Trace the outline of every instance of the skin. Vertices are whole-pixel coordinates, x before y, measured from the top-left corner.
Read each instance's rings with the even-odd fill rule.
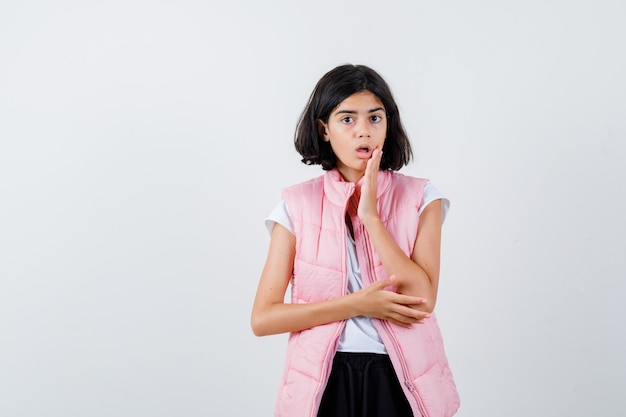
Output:
[[[437,293],[440,263],[441,224],[442,220],[440,199],[430,203],[422,212],[413,254],[410,258],[401,250],[384,226],[377,211],[376,200],[377,178],[386,134],[387,122],[384,106],[369,90],[350,95],[332,111],[328,123],[318,122],[325,141],[329,141],[337,159],[337,167],[344,180],[356,183],[358,189],[355,195],[360,195],[357,212],[389,277],[371,284],[357,292],[325,301],[305,304],[292,304],[283,302],[292,275],[295,253],[295,236],[278,223],[273,228],[267,259],[260,279],[252,311],[251,324],[254,334],[258,336],[298,331],[360,315],[368,316],[386,320],[403,327],[423,323],[434,309]],[[397,293],[384,289],[391,285],[397,286]]]

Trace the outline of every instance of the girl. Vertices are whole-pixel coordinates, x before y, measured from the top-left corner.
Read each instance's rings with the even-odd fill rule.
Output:
[[[321,164],[325,175],[283,190],[283,200],[265,222],[271,232],[271,243],[252,310],[251,327],[257,336],[290,332],[284,377],[279,392],[275,415],[281,417],[415,416],[432,417],[452,416],[458,408],[459,400],[445,354],[434,312],[439,277],[441,226],[449,203],[427,180],[409,177],[395,172],[411,160],[412,151],[389,86],[375,71],[363,65],[342,65],[328,72],[318,82],[300,119],[295,136],[295,145],[305,164]],[[284,303],[285,292],[291,282],[291,303]]]

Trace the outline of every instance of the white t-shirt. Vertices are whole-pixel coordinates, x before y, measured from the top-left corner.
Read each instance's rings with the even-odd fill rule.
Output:
[[[387,354],[386,350],[369,316],[357,316],[348,319],[338,345],[338,351],[347,352],[366,352]],[[357,258],[354,239],[347,230],[346,244],[348,259],[347,272],[348,278],[347,293],[356,292],[363,288],[363,284]],[[265,224],[270,234],[275,223],[279,223],[293,234],[295,234],[292,221],[286,204],[283,199],[265,220]],[[429,181],[425,186],[422,201],[420,205],[419,214],[434,200],[442,199],[442,221],[445,220],[450,204],[449,200],[442,195]]]

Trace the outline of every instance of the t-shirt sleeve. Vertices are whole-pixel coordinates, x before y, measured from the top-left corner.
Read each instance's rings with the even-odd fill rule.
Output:
[[[432,202],[436,200],[440,199],[442,203],[442,223],[444,222],[448,212],[450,205],[449,199],[444,196],[431,182],[427,182],[427,184],[425,185],[421,204],[418,212],[420,215],[427,206]]]
[[[279,203],[265,220],[265,225],[269,233],[271,234],[273,228],[276,223],[280,224],[293,234],[295,235],[293,224],[285,201],[282,199],[280,203]]]
[[[265,219],[265,225],[269,233],[271,234],[273,228],[276,223],[280,224],[293,234],[295,235],[292,219],[291,219],[288,208],[285,201],[281,200],[277,206],[273,210]],[[427,206],[433,201],[440,199],[442,200],[442,222],[444,221],[450,206],[450,201],[429,181],[425,186],[419,210],[420,215]]]

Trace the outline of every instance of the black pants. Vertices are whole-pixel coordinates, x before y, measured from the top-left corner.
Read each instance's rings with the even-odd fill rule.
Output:
[[[409,404],[403,392],[388,355],[369,353],[353,353],[337,352],[334,358],[331,373],[321,401],[317,417],[414,417]]]

